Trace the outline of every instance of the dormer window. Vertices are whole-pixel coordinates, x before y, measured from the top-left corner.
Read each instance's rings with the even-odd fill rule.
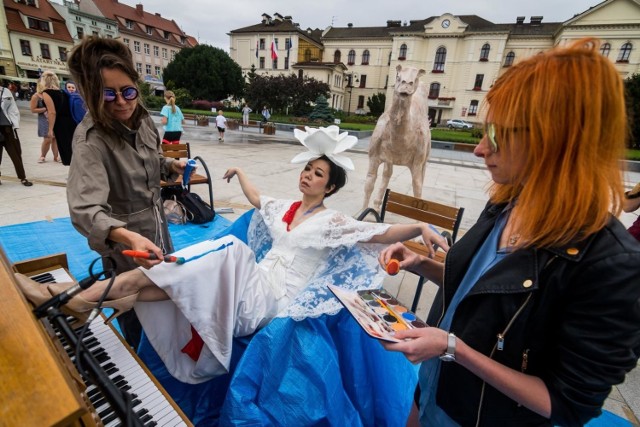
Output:
[[[38,7],[37,1],[35,0],[26,0],[26,4],[29,6]]]
[[[154,28],[150,26],[147,26],[146,28],[146,32],[148,35],[152,35],[153,34],[153,30]]]
[[[170,34],[171,33],[165,30],[164,33],[164,39],[169,40]]]
[[[133,29],[134,26],[133,21],[126,19],[125,21],[125,25],[127,29]]]
[[[47,32],[50,32],[49,22],[29,17],[28,18],[28,27],[31,29]]]

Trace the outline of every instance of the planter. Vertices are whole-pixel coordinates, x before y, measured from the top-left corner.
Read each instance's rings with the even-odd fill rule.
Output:
[[[276,129],[275,125],[267,125],[263,126],[263,133],[267,135],[275,135],[276,131]]]
[[[200,119],[202,120],[197,120],[196,125],[199,126],[209,126],[209,120],[207,119]]]
[[[237,120],[231,119],[226,121],[228,122],[226,123],[228,131],[229,130],[238,130],[239,128],[239,123]]]

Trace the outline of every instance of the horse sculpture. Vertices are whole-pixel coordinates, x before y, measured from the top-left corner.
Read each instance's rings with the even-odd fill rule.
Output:
[[[383,194],[389,183],[393,170],[393,165],[407,166],[411,171],[413,193],[415,197],[421,198],[425,169],[431,146],[430,120],[428,118],[428,108],[427,104],[428,92],[426,88],[418,79],[425,74],[424,70],[410,67],[404,68],[399,64],[396,68],[397,73],[391,105],[380,117],[372,134],[369,152],[369,166],[365,186],[365,195],[363,209],[367,208],[374,188],[380,163],[384,163],[382,184],[374,200],[374,208],[379,210],[382,200]]]

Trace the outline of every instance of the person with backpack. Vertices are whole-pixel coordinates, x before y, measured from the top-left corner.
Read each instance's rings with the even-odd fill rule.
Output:
[[[72,114],[71,107],[70,97],[68,93],[60,89],[60,85],[58,77],[53,71],[48,70],[43,73],[42,78],[47,88],[42,94],[45,105],[47,109],[49,125],[47,134],[47,138],[55,138],[57,143],[60,156],[63,165],[68,166],[71,164],[72,151],[72,140],[77,124]]]
[[[160,113],[162,117],[161,120],[165,132],[162,141],[163,144],[179,144],[183,128],[182,126],[185,122],[183,114],[178,106],[176,106],[174,91],[166,90],[164,96],[166,104],[162,109]]]

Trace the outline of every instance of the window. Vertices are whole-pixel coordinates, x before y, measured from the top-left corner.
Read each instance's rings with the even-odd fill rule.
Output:
[[[133,25],[133,21],[126,19],[125,21],[125,25],[127,29],[133,29],[134,23]]]
[[[486,43],[482,46],[480,54],[480,59],[478,59],[482,62],[484,62],[488,61],[490,49],[490,45],[487,43]]]
[[[162,58],[167,59],[168,57],[168,52],[167,48],[162,48]]]
[[[98,35],[99,37],[99,32],[97,31],[92,31],[92,35],[97,37]]]
[[[360,75],[360,82],[359,87],[361,88],[365,88],[366,86],[366,80],[367,76],[365,75]]]
[[[389,52],[388,58],[388,62],[387,65],[389,66],[391,63],[392,56],[392,52]]]
[[[278,67],[278,58],[276,58],[272,60],[272,69],[276,70]]]
[[[289,38],[285,38],[285,50],[289,51],[290,50],[292,46],[291,39]]]
[[[68,54],[66,47],[58,47],[60,60],[63,61],[67,61],[67,52]]]
[[[407,46],[406,44],[402,44],[400,47],[399,53],[398,60],[405,60],[407,55]]]
[[[617,62],[627,62],[629,61],[629,57],[632,49],[632,44],[627,42],[621,46],[619,55],[618,56]]]
[[[140,53],[141,50],[140,43],[139,41],[134,41],[134,52],[139,53]]]
[[[131,47],[128,45],[130,44],[130,40],[128,38],[124,38],[123,41],[125,45],[126,43],[127,47]]]
[[[445,47],[441,47],[437,49],[434,61],[434,66],[432,72],[437,73],[443,73],[446,60],[446,56],[447,52]]]
[[[84,36],[84,31],[82,27],[77,27],[77,37],[78,39],[82,39]]]
[[[75,20],[79,22],[82,22],[82,18],[79,16],[75,16]]]
[[[26,0],[26,4],[29,6],[32,6],[37,7],[36,0]]]
[[[165,30],[163,34],[164,38],[164,39],[169,40],[170,36],[170,32]]]
[[[512,51],[508,53],[505,58],[504,67],[508,67],[512,66],[515,58],[515,53]]]
[[[155,57],[159,57],[159,47],[157,46],[153,46],[154,55]]]
[[[388,86],[389,76],[388,74],[385,78],[384,90],[385,88],[386,90]]]
[[[145,72],[147,75],[151,75],[152,70],[152,66],[150,64],[146,64],[145,67]]]
[[[28,27],[31,29],[47,32],[50,32],[49,27],[49,22],[29,17],[28,18]]]
[[[476,74],[474,86],[472,90],[479,91],[482,89],[482,85],[484,77],[484,74]]]
[[[32,54],[30,44],[31,43],[27,40],[20,40],[20,43],[22,55],[29,56],[33,55]]]
[[[304,62],[308,62],[311,61],[311,51],[310,49],[306,49],[304,52]]]
[[[337,64],[341,62],[341,52],[340,50],[336,50],[334,53],[334,58],[333,60],[334,64]]]
[[[176,51],[175,50],[171,50],[171,60],[175,59],[176,53]]]
[[[468,116],[475,116],[478,114],[477,113],[479,102],[478,100],[471,100],[470,105],[468,111]]]
[[[91,25],[96,26],[97,24],[98,23],[94,20],[92,20],[91,23]]]
[[[428,98],[431,99],[437,99],[439,96],[440,89],[441,87],[440,83],[434,82],[435,83],[431,83],[429,90]]]
[[[359,109],[363,109],[364,107],[364,105],[365,97],[361,95],[362,96],[358,96],[358,101],[357,108]]]
[[[284,69],[289,69],[289,56],[286,56],[284,59]]]
[[[155,76],[160,76],[161,74],[161,67],[159,66],[155,66]]]
[[[259,60],[259,67],[260,69],[264,69],[265,67],[265,59],[264,57],[260,57]]]
[[[106,29],[111,30],[111,25],[106,25]]]
[[[140,63],[136,63],[136,71],[139,73],[137,74],[142,74],[142,64]]]
[[[51,59],[50,48],[49,50],[49,45],[44,43],[40,43],[41,55],[43,59]]]
[[[260,38],[259,41],[259,48],[260,50],[264,50],[265,48],[265,40],[264,38]]]
[[[603,43],[601,46],[600,51],[603,57],[608,57],[610,52],[611,46],[609,43]]]
[[[144,43],[144,53],[147,55],[151,54],[150,53],[150,45],[146,43]]]
[[[149,35],[153,35],[153,27],[147,26],[146,29],[146,33]]]
[[[354,65],[355,63],[355,52],[354,50],[350,50],[348,54],[347,63],[349,65]]]
[[[361,65],[369,65],[370,55],[370,54],[369,50],[364,50],[362,56],[362,61]]]

